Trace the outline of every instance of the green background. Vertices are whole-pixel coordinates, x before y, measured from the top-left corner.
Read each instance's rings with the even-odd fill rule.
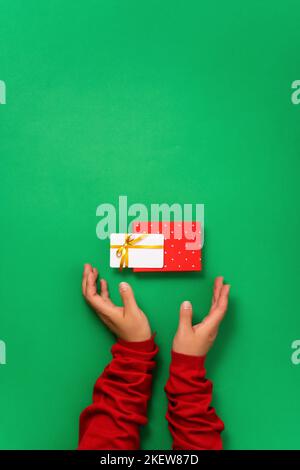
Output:
[[[7,364],[0,367],[0,449],[49,449],[76,448],[79,412],[90,403],[93,384],[110,358],[111,335],[86,306],[81,295],[81,274],[84,261],[95,264],[109,281],[113,298],[118,301],[118,282],[125,279],[133,284],[137,299],[150,318],[160,349],[148,424],[142,434],[142,448],[167,449],[172,445],[165,420],[166,402],[163,389],[168,373],[170,344],[177,324],[179,302],[187,298],[193,301],[198,321],[209,309],[213,277],[221,273],[232,286],[230,307],[216,344],[207,361],[208,375],[214,382],[214,404],[225,423],[224,442],[225,449],[299,448],[299,402],[300,368],[291,364],[291,343],[300,336],[298,299],[299,287],[299,129],[300,107],[291,104],[291,82],[299,78],[300,2],[267,0],[215,2],[185,1],[92,0],[0,1],[0,78],[7,83],[7,104],[0,106],[1,225],[0,304],[0,338],[7,343]],[[203,273],[177,274],[137,274],[109,269],[108,242],[96,238],[96,207],[103,202],[117,204],[119,195],[128,195],[128,203],[205,203],[205,240]]]

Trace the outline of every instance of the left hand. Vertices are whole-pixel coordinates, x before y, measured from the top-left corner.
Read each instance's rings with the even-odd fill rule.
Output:
[[[120,294],[123,302],[123,306],[116,306],[111,300],[109,295],[107,282],[103,279],[100,280],[100,294],[97,290],[97,286],[98,270],[87,263],[84,267],[82,282],[82,292],[84,297],[87,302],[95,311],[104,324],[118,337],[126,341],[135,342],[145,341],[151,338],[151,329],[147,317],[137,305],[131,286],[127,283],[121,282],[119,286]]]

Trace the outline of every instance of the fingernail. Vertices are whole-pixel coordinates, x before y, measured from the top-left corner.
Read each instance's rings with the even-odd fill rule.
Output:
[[[183,309],[189,309],[193,306],[192,305],[190,301],[184,301],[182,305]]]
[[[128,289],[129,285],[125,282],[121,282],[119,285],[119,289],[122,291],[124,291]]]

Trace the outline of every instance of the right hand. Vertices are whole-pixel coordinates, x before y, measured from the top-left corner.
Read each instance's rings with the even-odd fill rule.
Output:
[[[205,356],[212,346],[217,336],[219,326],[225,314],[227,309],[230,286],[223,283],[223,277],[216,277],[214,285],[214,290],[211,308],[208,315],[203,320],[203,321],[193,326],[192,323],[192,318],[193,312],[191,303],[187,301],[183,302],[180,309],[180,316],[178,329],[174,338],[173,345],[173,351],[186,355],[197,356]]]

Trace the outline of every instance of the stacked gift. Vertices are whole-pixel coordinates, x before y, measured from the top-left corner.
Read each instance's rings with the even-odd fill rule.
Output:
[[[199,222],[138,222],[133,224],[133,234],[111,234],[110,259],[110,267],[118,267],[122,270],[125,267],[134,268],[134,272],[177,271],[200,271],[202,267],[201,260],[201,228]]]
[[[150,231],[163,234],[165,239],[164,246],[164,263],[163,268],[158,269],[149,267],[138,267],[133,270],[137,271],[200,271],[202,267],[201,262],[201,227],[199,222],[139,222],[133,225],[133,231],[137,233],[146,233]]]

